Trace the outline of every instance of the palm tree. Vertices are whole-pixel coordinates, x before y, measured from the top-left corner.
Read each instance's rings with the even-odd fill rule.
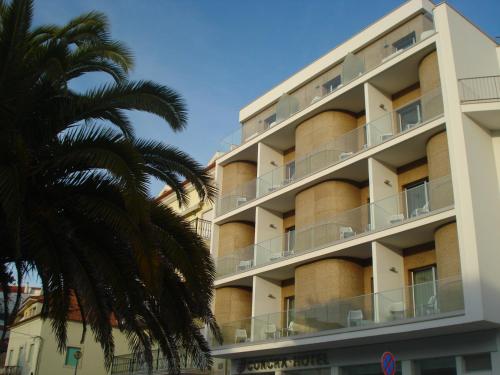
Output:
[[[184,178],[193,184],[201,199],[211,199],[215,192],[203,167],[179,149],[156,141],[137,138],[127,114],[129,110],[143,111],[159,116],[175,131],[183,130],[187,123],[187,111],[183,100],[173,89],[150,81],[131,82],[127,80],[133,61],[132,55],[125,45],[110,38],[107,17],[96,11],[72,19],[65,26],[47,25],[34,28],[32,24],[33,0],[0,0],[0,281],[4,293],[14,277],[20,283],[26,272],[35,271],[40,276],[44,298],[42,317],[50,319],[61,351],[65,349],[67,312],[72,298],[76,298],[83,317],[82,341],[88,326],[102,347],[107,367],[111,365],[114,348],[110,318],[115,319],[135,352],[144,352],[145,359],[151,365],[153,347],[160,347],[173,372],[179,371],[179,347],[183,347],[201,369],[211,365],[208,344],[199,329],[200,320],[219,338],[218,329],[210,309],[214,276],[214,266],[202,239],[193,232],[187,222],[148,195],[151,178],[160,179],[174,190],[181,205],[187,203],[187,195],[181,182]],[[99,72],[111,77],[111,82],[84,92],[78,92],[71,88],[72,80],[91,72]],[[11,322],[16,311],[6,311],[6,319]]]

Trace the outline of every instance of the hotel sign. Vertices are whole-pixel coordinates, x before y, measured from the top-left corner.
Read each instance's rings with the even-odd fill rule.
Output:
[[[295,354],[284,356],[275,357],[267,359],[241,359],[238,364],[237,371],[239,373],[265,372],[279,370],[295,369],[302,368],[314,367],[329,366],[329,361],[326,353],[308,353],[306,354]]]

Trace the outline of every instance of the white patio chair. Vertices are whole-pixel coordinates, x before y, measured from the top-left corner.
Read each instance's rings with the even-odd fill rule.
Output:
[[[236,329],[235,332],[235,343],[239,343],[246,342],[248,339],[246,329]]]
[[[275,324],[271,323],[264,325],[264,335],[266,339],[272,338],[275,339],[277,338],[277,328]]]
[[[253,265],[253,260],[243,260],[242,262],[241,260],[237,266],[237,270],[235,271],[243,271],[248,269],[252,267]]]
[[[389,217],[389,224],[394,225],[392,224],[397,224],[403,222],[405,217],[404,214],[394,214]]]
[[[339,229],[340,239],[346,239],[352,237],[356,234],[353,229],[352,227],[340,227]]]
[[[363,318],[363,314],[362,310],[352,310],[348,311],[348,318],[347,316],[348,323],[348,327],[354,327],[359,326],[362,324]]]
[[[355,153],[353,152],[341,152],[339,156],[339,160],[341,160],[341,161],[346,159],[350,157]]]

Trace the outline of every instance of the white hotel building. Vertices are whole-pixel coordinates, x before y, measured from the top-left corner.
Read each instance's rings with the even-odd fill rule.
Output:
[[[220,192],[216,205],[211,248],[217,268],[214,310],[223,334],[223,343],[212,342],[217,374],[331,375],[382,374],[379,363],[382,352],[391,351],[397,359],[397,375],[500,374],[500,48],[497,43],[449,5],[422,0],[410,0],[244,107],[240,112],[241,128],[226,141],[226,153],[216,161],[216,179]]]

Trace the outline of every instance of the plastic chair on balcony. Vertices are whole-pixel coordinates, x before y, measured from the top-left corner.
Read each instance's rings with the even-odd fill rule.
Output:
[[[346,239],[352,237],[356,234],[352,227],[340,227],[339,229],[340,239]]]
[[[352,156],[353,154],[354,156],[354,152],[341,152],[339,156],[339,160],[341,161],[346,159]]]
[[[349,310],[348,313],[347,319],[348,327],[354,327],[359,326],[362,324],[363,320],[363,314],[362,310]]]
[[[413,211],[412,216],[415,217],[426,214],[430,212],[429,209],[429,203],[427,202],[423,207],[419,208],[417,208]]]
[[[429,299],[427,303],[423,306],[424,314],[426,315],[430,315],[434,314],[439,313],[439,310],[437,304],[437,297],[436,295],[432,295]]]
[[[297,334],[297,329],[296,329],[294,321],[290,321],[290,322],[287,328],[286,327],[286,332],[287,336],[292,336],[296,334]]]
[[[398,224],[403,222],[405,218],[405,215],[403,214],[394,214],[389,217],[389,224],[391,225]]]
[[[240,343],[248,341],[248,338],[246,329],[236,329],[235,332],[235,343]]]
[[[236,198],[236,205],[239,206],[240,206],[246,203],[247,201],[247,197],[246,197],[241,196]]]
[[[391,314],[392,320],[399,320],[404,318],[405,311],[405,307],[404,302],[401,301],[397,302],[392,302],[389,309]]]
[[[236,272],[237,271],[244,271],[252,267],[253,265],[253,260],[243,260],[242,262],[241,260],[237,266]]]
[[[278,333],[276,325],[272,323],[271,323],[264,325],[264,335],[266,339],[272,339],[270,338],[276,339],[278,335]]]

